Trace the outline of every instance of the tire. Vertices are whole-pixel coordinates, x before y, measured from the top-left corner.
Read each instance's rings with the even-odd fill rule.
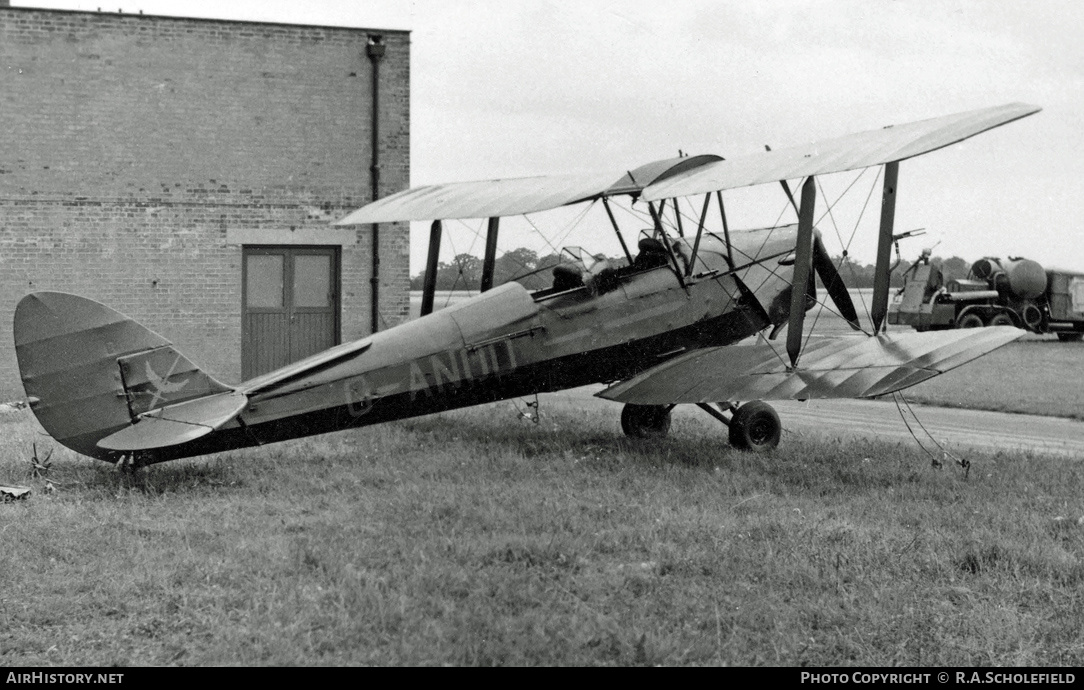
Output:
[[[731,445],[740,450],[760,453],[767,452],[778,446],[782,431],[779,417],[774,408],[762,401],[751,401],[738,408],[735,412],[729,426],[729,438]]]
[[[659,405],[646,405],[626,404],[622,410],[621,417],[621,427],[626,436],[633,438],[666,438],[671,425],[671,406]]]
[[[978,313],[970,312],[961,315],[956,321],[956,328],[979,328],[985,325],[983,318]]]
[[[1084,333],[1075,332],[1073,333],[1058,333],[1057,336],[1059,341],[1066,342],[1077,342],[1081,341],[1084,337]]]
[[[1035,304],[1028,304],[1023,307],[1022,316],[1025,325],[1034,332],[1038,333],[1043,332],[1041,328],[1043,317],[1042,311]]]
[[[1008,314],[1004,312],[1000,312],[992,317],[989,322],[988,326],[1015,326],[1016,324],[1012,317]]]

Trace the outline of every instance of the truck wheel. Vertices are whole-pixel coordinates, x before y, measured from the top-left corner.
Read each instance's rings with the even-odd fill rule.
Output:
[[[1084,337],[1084,333],[1057,333],[1058,340],[1064,342],[1076,342],[1081,341]]]
[[[1028,328],[1035,332],[1041,332],[1042,313],[1040,309],[1033,304],[1027,304],[1023,310],[1023,320]]]
[[[754,452],[768,452],[778,445],[781,434],[781,422],[774,408],[762,401],[751,401],[738,408],[733,415],[729,427],[729,438],[731,445],[738,449]]]
[[[956,320],[956,328],[979,328],[984,326],[983,318],[978,314],[974,312],[970,312],[962,315]]]
[[[1000,312],[992,317],[989,323],[990,326],[1015,326],[1016,324],[1010,315],[1004,312]]]

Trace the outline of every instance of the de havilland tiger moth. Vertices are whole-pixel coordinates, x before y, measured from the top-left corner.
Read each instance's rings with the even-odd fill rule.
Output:
[[[726,159],[708,154],[652,162],[630,171],[584,176],[551,176],[442,184],[413,188],[373,202],[337,222],[337,226],[433,220],[422,317],[331,349],[236,385],[226,385],[201,370],[162,337],[98,302],[62,292],[36,292],[23,297],[15,311],[15,349],[29,405],[48,433],[67,448],[96,459],[140,465],[258,445],[589,384],[608,384],[596,395],[622,404],[621,427],[632,437],[666,435],[674,405],[695,404],[729,426],[729,441],[737,448],[764,452],[779,444],[780,418],[765,400],[880,397],[927,380],[1018,338],[1025,331],[1006,326],[922,333],[885,331],[899,163],[1038,112],[1038,107],[1016,103],[882,128],[811,144]],[[805,313],[816,302],[816,274],[841,316],[857,331],[862,331],[853,301],[814,224],[818,176],[879,166],[883,187],[869,332],[810,339],[805,335]],[[604,206],[626,256],[616,261],[573,248],[553,271],[552,286],[532,292],[516,281],[492,287],[499,219],[591,202]],[[440,311],[431,310],[443,220],[489,219],[481,293]],[[781,185],[799,218],[796,224],[745,231],[729,230],[722,192],[757,185]],[[648,207],[652,226],[629,248],[611,208],[622,202]],[[690,196],[699,208],[696,226],[667,228],[664,217]],[[708,230],[708,216],[721,218],[722,229]],[[803,181],[795,199],[789,181]]]

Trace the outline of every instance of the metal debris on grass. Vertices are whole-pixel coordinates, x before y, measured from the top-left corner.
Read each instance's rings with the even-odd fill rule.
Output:
[[[0,495],[5,503],[14,501],[24,499],[31,493],[31,487],[15,486],[10,486],[0,485]]]
[[[36,443],[32,445],[33,452],[32,456],[28,461],[30,467],[28,470],[28,476],[31,478],[39,478],[48,480],[47,476],[51,467],[51,463],[50,459],[53,452],[51,448],[44,458],[39,459],[36,449]]]

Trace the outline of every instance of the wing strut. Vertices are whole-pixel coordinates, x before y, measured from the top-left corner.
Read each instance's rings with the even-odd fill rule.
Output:
[[[797,204],[793,196],[788,183],[786,180],[780,180],[780,183],[785,193],[796,213],[800,212]]]
[[[814,270],[820,277],[829,295],[837,307],[840,314],[855,331],[861,330],[856,311],[849,293],[818,234],[813,239],[812,256]],[[781,185],[794,210],[799,214],[799,209],[787,181],[780,180]],[[770,147],[766,145],[765,148],[770,151]]]
[[[442,231],[442,223],[440,219],[432,221],[429,248],[423,286],[423,291],[420,315],[423,316],[432,313],[433,309],[437,275],[436,277]]]
[[[668,237],[663,228],[661,221],[661,213],[665,205],[665,198],[660,204],[659,210],[656,210],[653,203],[649,202],[648,206],[655,227],[656,233],[660,236],[663,243],[672,263],[682,289],[687,287],[683,274],[677,262],[676,256]]]
[[[698,225],[691,256],[686,276],[691,277],[694,271],[700,243],[705,225],[707,213],[709,208],[711,196],[709,192],[705,196],[703,208]]]
[[[496,255],[499,224],[500,217],[490,217],[488,223],[485,251],[483,262],[480,288],[480,292],[485,292],[493,287],[493,281]]]
[[[735,265],[734,260],[729,227],[722,196],[722,191],[719,189],[716,193],[719,204],[724,233],[724,237],[727,249],[727,256],[729,267],[732,271]]]
[[[894,218],[899,161],[885,163],[885,171],[876,263],[871,315],[874,334],[881,332],[887,313],[887,306],[889,289],[891,249],[893,241]]]
[[[633,261],[633,258],[620,231],[620,229],[609,204],[608,197],[603,196],[602,199],[603,205],[614,229],[618,239],[629,263],[631,265]]]
[[[807,286],[810,278],[813,222],[816,193],[814,177],[809,176],[802,187],[797,240],[791,292],[791,300],[787,339],[787,350],[792,367],[796,366],[802,343],[804,319],[807,305]]]

